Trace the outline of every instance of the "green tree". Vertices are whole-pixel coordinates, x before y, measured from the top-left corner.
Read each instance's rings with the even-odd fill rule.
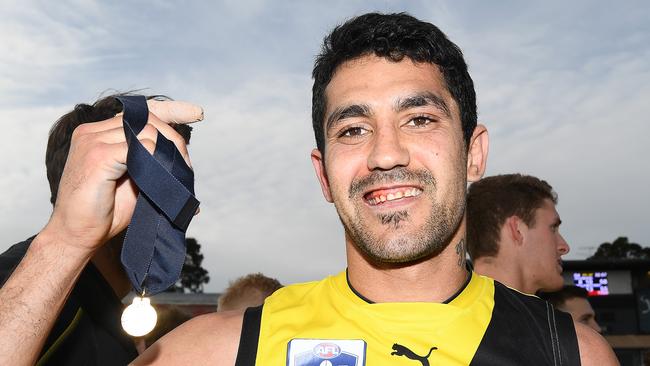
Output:
[[[627,237],[619,237],[610,243],[606,242],[601,244],[593,256],[587,258],[588,260],[597,259],[650,259],[650,248],[644,247],[636,243],[630,243]]]
[[[179,280],[171,287],[166,292],[179,292],[183,293],[187,291],[194,293],[203,293],[203,285],[209,282],[210,278],[207,270],[202,267],[201,264],[204,258],[200,251],[201,245],[193,238],[186,238],[186,256]]]

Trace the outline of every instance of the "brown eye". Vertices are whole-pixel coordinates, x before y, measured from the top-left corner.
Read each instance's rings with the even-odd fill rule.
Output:
[[[367,133],[367,132],[364,128],[360,127],[352,127],[342,131],[339,135],[341,137],[354,137],[361,136]]]
[[[435,121],[431,118],[423,116],[418,116],[408,121],[407,126],[416,127],[422,127],[434,122]]]

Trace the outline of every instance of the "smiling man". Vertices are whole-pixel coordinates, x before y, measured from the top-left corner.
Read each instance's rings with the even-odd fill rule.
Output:
[[[326,38],[313,70],[312,118],[317,147],[310,155],[325,199],[334,204],[344,227],[348,269],[321,281],[288,286],[271,295],[260,308],[250,308],[244,313],[223,313],[194,318],[149,348],[135,364],[287,365],[294,366],[329,365],[561,365],[608,365],[617,363],[610,348],[598,334],[552,308],[542,300],[513,291],[491,279],[471,272],[465,264],[465,205],[467,181],[479,181],[485,169],[488,146],[486,127],[477,124],[475,91],[460,49],[433,25],[404,14],[364,14],[334,29]]]
[[[334,204],[344,226],[348,268],[319,282],[287,286],[268,297],[263,306],[240,312],[216,313],[192,319],[156,342],[134,364],[205,365],[288,365],[292,366],[379,365],[413,366],[444,365],[616,365],[612,350],[596,332],[581,324],[572,322],[569,315],[553,311],[545,301],[512,290],[489,278],[472,273],[465,264],[465,199],[467,182],[479,180],[485,169],[489,139],[485,128],[477,123],[474,87],[460,49],[435,26],[404,14],[367,14],[355,18],[334,29],[326,39],[314,69],[312,116],[317,145],[311,156],[325,199]],[[126,173],[127,148],[120,114],[110,119],[76,128],[51,219],[34,241],[24,260],[34,265],[20,265],[0,292],[0,343],[2,354],[17,355],[10,364],[31,364],[35,358],[17,356],[36,353],[73,283],[85,264],[106,239],[125,229],[133,212],[137,196]],[[189,159],[183,139],[161,119],[150,113],[148,125],[138,137],[148,151],[154,152],[158,130],[174,142],[187,164]],[[16,350],[15,339],[23,341]]]
[[[491,277],[510,287],[529,294],[534,294],[539,291],[551,292],[561,289],[564,284],[562,274],[561,257],[569,252],[570,248],[558,230],[562,221],[556,209],[557,195],[548,183],[533,176],[517,174],[508,174],[483,178],[470,186],[467,201],[468,230],[468,249],[477,273]]]

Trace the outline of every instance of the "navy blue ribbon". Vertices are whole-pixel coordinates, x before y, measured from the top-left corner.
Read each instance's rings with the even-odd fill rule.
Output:
[[[157,134],[155,151],[152,156],[137,139],[137,134],[145,127],[148,117],[148,109],[145,96],[116,96],[123,106],[123,126],[128,146],[127,165],[128,174],[140,190],[134,213],[126,233],[121,255],[121,261],[135,290],[141,294],[145,291],[151,295],[164,291],[178,280],[186,256],[185,239],[185,232],[199,205],[199,201],[194,196],[194,177],[192,169],[188,166],[174,144],[160,133]]]

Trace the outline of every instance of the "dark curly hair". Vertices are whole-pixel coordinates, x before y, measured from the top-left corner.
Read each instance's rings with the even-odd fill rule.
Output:
[[[373,54],[398,63],[406,57],[415,62],[436,64],[443,75],[447,88],[459,107],[466,147],[477,123],[476,98],[473,82],[470,76],[460,48],[448,39],[445,34],[432,24],[421,21],[405,13],[388,14],[370,13],[354,18],[335,28],[324,40],[320,54],[317,56],[312,74],[314,81],[312,92],[312,120],[315,137],[318,149],[323,153],[325,148],[323,123],[326,106],[325,90],[338,67],[345,62],[367,55]]]

